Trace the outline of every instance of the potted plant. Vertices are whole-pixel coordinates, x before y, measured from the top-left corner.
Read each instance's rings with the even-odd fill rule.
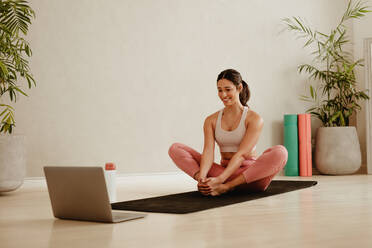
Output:
[[[344,13],[338,25],[327,34],[317,31],[312,28],[302,19],[298,17],[286,18],[282,20],[288,30],[295,33],[298,37],[306,40],[304,47],[315,45],[315,50],[311,53],[314,57],[314,64],[302,64],[298,66],[298,73],[309,73],[309,79],[316,81],[318,83],[317,87],[309,86],[309,90],[310,96],[301,95],[301,100],[312,102],[315,105],[306,111],[321,121],[324,127],[321,127],[317,130],[315,152],[315,164],[319,171],[324,174],[348,174],[356,172],[361,167],[361,155],[359,141],[355,127],[349,126],[351,115],[361,108],[358,102],[361,100],[366,100],[370,97],[363,91],[358,91],[356,87],[355,68],[363,65],[362,59],[354,60],[351,54],[344,49],[345,45],[350,44],[350,41],[347,36],[347,27],[345,24],[348,20],[362,18],[366,13],[370,12],[364,4],[359,1],[355,3],[350,0]],[[322,95],[317,94],[320,90]]]
[[[0,133],[3,133],[0,137],[0,192],[14,190],[22,185],[25,174],[25,159],[24,148],[25,137],[21,135],[13,135],[12,132],[15,126],[14,109],[9,103],[16,102],[18,95],[28,96],[25,92],[21,90],[19,83],[23,81],[27,82],[29,89],[33,85],[35,85],[35,81],[31,73],[27,59],[33,54],[28,43],[24,38],[27,35],[28,27],[31,23],[31,19],[35,17],[35,13],[25,0],[0,0],[0,101],[0,116],[1,120],[0,127]]]

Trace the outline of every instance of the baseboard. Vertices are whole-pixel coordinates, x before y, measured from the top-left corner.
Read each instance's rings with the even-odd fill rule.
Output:
[[[25,179],[23,180],[28,181],[38,181],[43,180],[46,178],[44,177],[25,177]]]
[[[120,179],[120,178],[133,177],[144,177],[159,176],[184,175],[186,174],[180,171],[172,171],[170,172],[160,172],[142,173],[123,173],[117,174],[117,178]],[[33,181],[41,181],[45,180],[45,177],[27,177],[23,180],[32,182]]]
[[[142,173],[123,173],[116,175],[119,177],[127,177],[140,176],[138,177],[145,176],[154,176],[171,175],[181,175],[185,173],[181,171],[173,171],[171,172],[160,172]]]

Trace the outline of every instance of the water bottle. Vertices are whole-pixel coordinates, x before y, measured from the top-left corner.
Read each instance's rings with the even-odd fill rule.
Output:
[[[110,162],[109,162],[105,164],[105,175],[106,185],[110,203],[116,202],[116,167],[114,163]]]

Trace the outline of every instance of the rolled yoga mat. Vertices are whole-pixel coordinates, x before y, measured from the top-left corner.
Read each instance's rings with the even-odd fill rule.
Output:
[[[122,202],[112,203],[111,205],[113,210],[124,210],[148,212],[183,214],[195,212],[242,202],[248,201],[279,194],[314,186],[318,183],[315,181],[299,181],[273,180],[266,191],[262,192],[250,192],[246,190],[237,189],[219,196],[203,196],[200,192],[196,191],[162,196]]]
[[[286,148],[288,152],[288,158],[284,171],[286,176],[299,176],[299,172],[298,145],[298,137],[297,114],[287,114],[285,115],[284,116],[284,145]]]
[[[298,116],[298,120],[299,152],[299,175],[302,176],[312,176],[312,160],[311,133],[311,121],[310,114],[299,114]]]

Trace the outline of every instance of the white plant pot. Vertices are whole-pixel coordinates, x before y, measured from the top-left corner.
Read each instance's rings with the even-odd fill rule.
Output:
[[[355,173],[361,166],[361,153],[360,146],[356,130],[356,128],[352,126],[346,127],[321,127],[317,130],[315,152],[315,164],[320,173],[332,175],[342,175]]]
[[[0,192],[4,192],[11,191],[15,190],[20,187],[23,183],[26,172],[25,145],[25,136],[19,135],[0,135]]]

